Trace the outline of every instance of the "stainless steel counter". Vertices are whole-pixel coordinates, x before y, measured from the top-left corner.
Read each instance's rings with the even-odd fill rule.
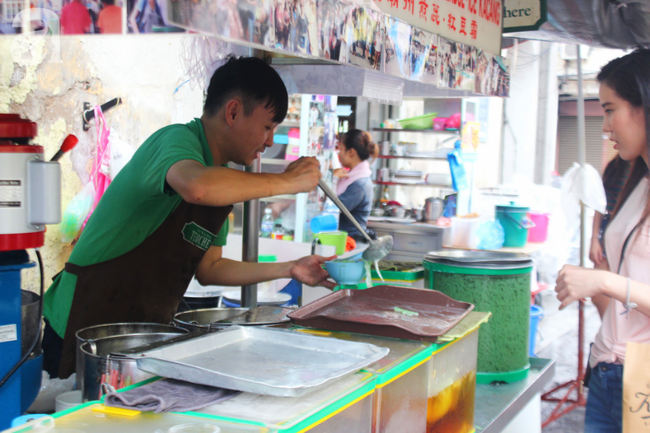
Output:
[[[530,358],[531,369],[526,380],[510,384],[490,385],[479,384],[476,388],[475,421],[476,433],[498,433],[516,416],[535,394],[540,393],[545,386],[553,378],[555,370],[555,361],[541,358]]]

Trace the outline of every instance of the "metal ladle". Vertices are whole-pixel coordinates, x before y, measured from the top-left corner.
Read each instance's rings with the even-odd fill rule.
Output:
[[[362,257],[365,261],[375,262],[384,258],[391,250],[393,246],[393,238],[389,235],[382,236],[373,241],[367,233],[356,220],[334,192],[329,187],[322,178],[319,181],[319,186],[324,192],[362,234],[369,243],[369,247],[363,252]]]

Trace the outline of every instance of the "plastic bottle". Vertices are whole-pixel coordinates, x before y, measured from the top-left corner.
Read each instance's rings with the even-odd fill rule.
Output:
[[[265,208],[264,215],[261,224],[260,236],[266,238],[270,237],[274,227],[274,220],[272,214],[272,210],[269,208]]]

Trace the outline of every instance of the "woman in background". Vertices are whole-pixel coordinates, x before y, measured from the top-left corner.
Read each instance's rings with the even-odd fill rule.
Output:
[[[648,165],[650,158],[648,142],[650,123],[650,50],[642,49],[612,61],[603,67],[597,78],[600,83],[599,99],[605,111],[603,132],[608,133],[623,160],[632,162],[632,170],[626,183],[618,198],[615,210],[604,234],[604,247],[610,271],[566,265],[560,271],[555,289],[562,308],[574,301],[589,297],[605,295],[609,298],[600,329],[593,344],[589,362],[591,373],[585,419],[585,432],[622,432],[622,384],[627,342],[650,344],[650,212]]]
[[[375,159],[379,154],[378,147],[373,141],[369,133],[356,129],[347,132],[340,141],[339,158],[341,165],[350,171],[341,168],[334,170],[333,175],[339,178],[336,192],[339,198],[359,224],[366,230],[368,218],[371,210],[373,195],[373,188],[369,158]],[[347,232],[349,236],[358,241],[367,242],[359,231],[345,215],[341,214],[339,222],[339,230]]]

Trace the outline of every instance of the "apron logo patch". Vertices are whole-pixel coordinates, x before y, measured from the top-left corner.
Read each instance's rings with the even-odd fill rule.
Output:
[[[213,241],[217,236],[193,222],[190,223],[186,223],[182,230],[183,238],[188,242],[203,250],[207,251],[211,246]]]

